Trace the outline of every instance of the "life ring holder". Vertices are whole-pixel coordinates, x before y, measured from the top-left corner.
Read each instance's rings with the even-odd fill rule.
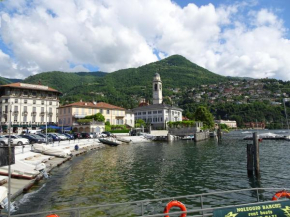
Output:
[[[290,192],[289,192],[284,189],[284,190],[276,192],[274,196],[272,197],[272,201],[275,201],[281,198],[286,198],[290,199]]]
[[[164,213],[169,213],[170,209],[173,207],[178,207],[182,210],[180,211],[187,211],[186,206],[182,203],[181,202],[176,200],[173,200],[169,202],[166,206],[164,210]],[[184,213],[179,216],[181,217],[186,217],[186,215],[188,214]],[[171,217],[168,215],[164,216],[167,217]]]

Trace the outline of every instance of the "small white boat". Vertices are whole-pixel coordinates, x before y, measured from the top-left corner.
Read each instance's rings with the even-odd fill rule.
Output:
[[[34,151],[37,152],[42,153],[48,155],[59,157],[65,158],[71,155],[71,151],[68,149],[64,149],[60,147],[51,147],[47,145],[38,144],[34,144]]]
[[[184,140],[194,140],[194,136],[192,135],[188,135],[190,136],[185,136],[181,139]]]
[[[7,196],[8,192],[7,188],[3,186],[0,186],[0,208],[3,209],[6,207],[6,203],[8,202],[7,200]]]

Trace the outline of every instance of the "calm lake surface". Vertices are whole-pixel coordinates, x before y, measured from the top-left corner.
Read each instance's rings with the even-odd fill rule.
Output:
[[[126,202],[148,199],[155,199],[219,191],[259,187],[265,188],[269,187],[288,188],[290,179],[289,166],[290,141],[263,141],[260,145],[260,159],[261,179],[248,178],[246,168],[246,144],[252,142],[241,139],[247,135],[244,131],[236,131],[225,135],[220,143],[213,139],[197,143],[190,141],[175,141],[171,143],[154,143],[126,144],[115,147],[107,147],[101,150],[91,152],[85,155],[76,158],[53,170],[50,179],[43,180],[28,193],[17,199],[15,203],[18,209],[17,213],[22,213],[78,207],[91,206],[100,204]],[[136,207],[123,207],[122,211],[120,208],[96,210],[84,212],[84,216],[135,216],[140,213]],[[210,198],[204,201],[206,206],[215,206],[225,203],[228,199],[230,203],[255,201],[250,193],[245,195],[217,198]],[[147,206],[147,213],[152,214],[164,210],[164,206],[168,201],[163,203]],[[198,201],[183,201],[188,208],[199,207]],[[66,214],[61,216],[74,216]]]

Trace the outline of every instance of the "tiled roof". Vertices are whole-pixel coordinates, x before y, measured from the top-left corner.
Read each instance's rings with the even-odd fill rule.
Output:
[[[150,104],[152,105],[143,106],[134,108],[133,110],[132,108],[133,112],[140,111],[154,110],[159,109],[168,109],[180,111],[182,111],[184,110],[178,107],[165,104]]]
[[[47,86],[41,85],[31,84],[23,83],[17,82],[19,83],[13,83],[4,85],[0,85],[0,89],[2,87],[11,87],[24,89],[28,89],[43,90],[47,91],[56,92],[60,93],[60,92],[54,89]]]
[[[111,109],[125,110],[124,108],[113,105],[103,102],[94,103],[92,102],[75,102],[75,103],[64,105],[59,107],[59,108],[70,107],[81,107],[94,108]]]

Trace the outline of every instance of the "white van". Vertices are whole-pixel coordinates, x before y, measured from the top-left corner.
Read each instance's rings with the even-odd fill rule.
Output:
[[[24,134],[29,133],[30,134],[34,134],[41,133],[41,130],[28,130],[28,133],[27,130],[23,130],[22,133]]]

